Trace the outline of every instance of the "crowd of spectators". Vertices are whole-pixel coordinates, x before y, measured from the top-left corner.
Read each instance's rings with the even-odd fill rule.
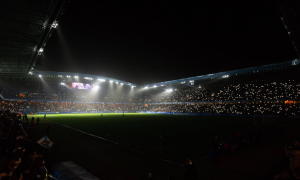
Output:
[[[200,113],[213,114],[224,115],[228,114],[241,115],[245,115],[250,116],[259,114],[262,115],[274,115],[283,117],[284,116],[300,116],[300,104],[293,101],[273,102],[270,101],[266,102],[257,102],[227,103],[195,103],[173,104],[128,104],[115,104],[93,103],[78,103],[56,102],[34,102],[12,101],[3,101],[0,105],[0,109],[7,109],[11,111],[18,112],[69,112],[84,111],[88,113],[90,112],[107,111],[113,112],[118,111],[123,111],[134,112],[141,111],[162,112],[185,113]]]
[[[12,114],[8,109],[4,111],[0,111],[0,149],[1,153],[0,172],[0,176],[1,180],[14,180],[31,179],[36,180],[45,179],[47,175],[47,171],[45,167],[45,162],[42,155],[38,153],[39,151],[36,143],[30,138],[26,134],[26,133],[21,125],[21,117],[16,114]]]
[[[6,108],[15,111],[25,111],[29,108],[34,112],[48,112],[88,111],[86,112],[99,111],[145,111],[168,112],[191,113],[229,114],[246,115],[260,114],[269,115],[292,116],[300,116],[298,101],[300,93],[300,83],[294,80],[288,79],[275,81],[261,81],[241,84],[212,86],[206,87],[196,87],[185,89],[173,89],[173,91],[169,91],[149,89],[129,90],[125,88],[124,90],[116,89],[103,88],[99,91],[87,90],[78,90],[61,87],[41,92],[18,92],[15,98],[26,100],[24,101],[11,101],[1,104],[2,108]],[[4,97],[10,96],[11,92],[7,88],[1,87],[0,91]],[[37,102],[25,101],[28,100],[46,100],[69,101],[67,102]],[[103,102],[101,103],[86,103],[87,102]],[[85,103],[77,103],[79,101]]]
[[[282,162],[283,168],[283,170],[277,175],[276,175],[274,180],[293,180],[300,179],[300,145],[299,141],[295,140],[293,143],[285,147],[285,160],[283,164]]]
[[[169,92],[162,90],[145,89],[137,91],[131,90],[124,88],[123,90],[111,89],[107,87],[100,88],[100,91],[86,90],[78,90],[62,87],[53,87],[53,89],[47,90],[40,88],[38,91],[34,88],[29,91],[24,90],[23,92],[15,92],[7,88],[0,87],[0,92],[4,97],[8,98],[38,100],[47,100],[70,101],[101,102],[128,103],[153,103],[176,102],[214,101],[275,101],[285,99],[298,99],[300,94],[300,83],[292,79],[283,79],[285,80],[271,81],[261,81],[241,84],[219,85],[204,87],[199,86],[187,89],[179,89],[173,88],[173,91]]]

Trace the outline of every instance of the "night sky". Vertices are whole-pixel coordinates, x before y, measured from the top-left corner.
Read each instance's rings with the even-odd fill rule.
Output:
[[[117,4],[109,5],[90,0],[84,1],[76,1],[72,0],[59,22],[59,26],[53,33],[35,67],[36,70],[85,73],[114,78],[138,84],[145,84],[196,76],[225,71],[287,61],[295,59],[297,56],[288,35],[281,22],[279,16],[276,12],[271,1],[214,1],[198,2],[194,4],[155,4],[149,1],[150,4]]]

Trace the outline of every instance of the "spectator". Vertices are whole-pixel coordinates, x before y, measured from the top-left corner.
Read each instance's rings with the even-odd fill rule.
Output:
[[[197,175],[195,166],[190,158],[187,158],[187,163],[184,167],[184,180],[195,180],[197,179]]]

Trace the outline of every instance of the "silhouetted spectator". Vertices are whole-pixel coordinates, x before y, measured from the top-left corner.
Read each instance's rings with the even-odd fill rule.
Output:
[[[184,167],[184,180],[196,180],[197,178],[196,168],[195,167],[191,159],[188,158],[187,161],[187,163]]]

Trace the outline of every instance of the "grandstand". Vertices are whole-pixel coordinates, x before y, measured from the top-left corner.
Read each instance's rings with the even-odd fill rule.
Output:
[[[279,163],[282,151],[274,148],[291,142],[290,133],[292,138],[300,137],[297,128],[300,115],[300,58],[284,62],[209,74],[179,79],[149,84],[137,84],[113,78],[89,74],[70,72],[38,71],[34,67],[64,11],[68,5],[69,1],[48,0],[44,1],[33,0],[31,5],[15,1],[0,1],[3,22],[0,29],[0,120],[1,148],[8,146],[7,151],[16,152],[25,147],[15,144],[21,136],[30,152],[28,157],[35,159],[31,165],[20,168],[12,173],[15,179],[30,168],[31,172],[24,179],[40,173],[42,167],[43,178],[55,178],[48,175],[43,161],[48,162],[49,168],[53,165],[56,178],[61,176],[59,167],[70,165],[73,169],[69,177],[59,177],[67,179],[76,174],[76,168],[93,179],[92,174],[99,178],[121,179],[125,176],[140,179],[143,175],[153,171],[160,175],[161,180],[169,173],[181,178],[185,158],[190,157],[198,163],[197,167],[208,180],[212,174],[220,174],[232,179],[243,179],[243,174],[237,177],[235,170],[246,171],[247,167],[237,167],[233,170],[228,168],[240,163],[239,158],[244,158],[245,162],[260,161],[260,157],[252,154],[263,151],[268,153],[273,150],[274,163]],[[223,150],[226,155],[222,169],[216,169],[211,158],[217,156],[216,149],[212,150],[211,138],[217,135],[222,138],[220,145],[228,144],[231,149]],[[288,8],[282,8],[283,4],[278,1],[272,1],[276,5],[280,5],[279,11],[288,25],[287,32],[293,32],[290,37],[298,54],[299,37],[294,34],[298,27],[292,23],[294,17],[287,13]],[[46,127],[48,134],[54,142],[53,148],[49,149],[36,148],[32,142],[44,136]],[[251,177],[269,178],[269,172],[274,173],[273,160],[268,164],[254,164],[262,172],[250,174]],[[25,117],[43,119],[38,126],[18,120],[22,118],[16,114],[21,114]],[[14,163],[19,154],[11,153],[7,159]],[[7,171],[2,169],[8,163],[2,161],[0,172]],[[241,137],[235,137],[234,132],[242,133]],[[54,131],[49,134],[50,125]],[[251,154],[245,161],[246,153]],[[240,154],[235,154],[236,147]],[[45,157],[36,154],[41,152]],[[231,174],[224,171],[231,171]]]
[[[283,63],[275,64],[230,71],[158,83],[146,85],[138,85],[115,79],[100,76],[76,73],[54,72],[30,71],[29,74],[20,78],[2,78],[1,82],[1,98],[6,101],[22,102],[26,103],[31,102],[41,103],[38,108],[34,103],[30,106],[26,105],[27,109],[21,108],[16,111],[40,113],[62,112],[66,113],[83,112],[140,112],[187,113],[238,114],[248,115],[268,113],[270,115],[277,115],[282,114],[298,116],[299,112],[295,109],[299,100],[299,80],[297,75],[299,71],[299,59]],[[294,105],[287,114],[282,110],[277,110],[287,102]],[[62,107],[62,103],[69,103],[71,107]],[[251,107],[247,104],[257,103]],[[277,105],[273,107],[270,103]],[[260,105],[265,103],[265,107]]]

